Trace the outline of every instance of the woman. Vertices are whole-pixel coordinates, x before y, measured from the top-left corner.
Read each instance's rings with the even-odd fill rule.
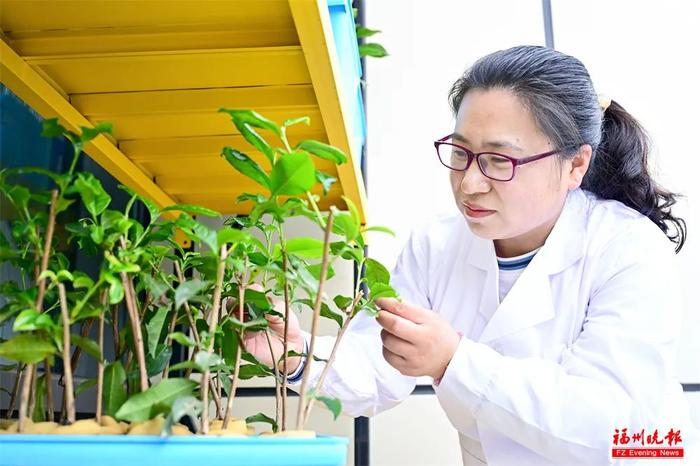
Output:
[[[464,464],[515,465],[609,464],[613,446],[641,447],[641,443],[613,443],[614,435],[658,432],[660,440],[672,429],[680,431],[686,458],[692,453],[688,408],[675,375],[674,362],[682,309],[674,260],[685,239],[685,223],[670,212],[677,196],[660,188],[649,175],[647,164],[649,144],[643,128],[616,102],[599,101],[585,66],[575,58],[544,47],[520,46],[490,54],[477,61],[453,86],[449,99],[457,120],[453,132],[435,143],[440,161],[448,170],[458,212],[414,230],[393,271],[392,283],[403,300],[381,299],[378,319],[359,316],[344,339],[323,391],[341,400],[347,415],[371,415],[396,405],[412,392],[418,376],[432,376],[438,400],[460,435]],[[295,350],[303,352],[305,335],[293,320],[289,334]],[[322,337],[315,355],[328,357],[334,338]],[[250,335],[246,346],[264,348],[260,335]],[[311,383],[319,376],[324,362],[312,363]],[[255,355],[271,364],[271,358],[261,350]],[[293,362],[295,381],[303,365]]]

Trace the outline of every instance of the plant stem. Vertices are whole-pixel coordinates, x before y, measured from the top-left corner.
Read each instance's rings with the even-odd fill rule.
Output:
[[[315,301],[311,331],[311,335],[308,352],[306,356],[307,363],[304,368],[301,388],[299,394],[300,397],[297,414],[297,430],[302,430],[304,421],[303,417],[306,401],[306,391],[310,376],[316,337],[317,329],[323,297],[323,289],[327,274],[330,239],[333,223],[333,212],[332,209],[329,213],[324,235],[324,242],[322,264],[319,279],[318,290]]]
[[[348,327],[354,316],[354,310],[362,295],[361,293],[357,293],[350,308],[350,311],[338,334],[330,355],[322,372],[315,386],[315,391],[320,394],[326,376],[335,359],[336,353],[340,343]],[[303,424],[307,423],[312,408],[315,401],[315,399],[311,399],[306,406],[303,419]]]
[[[227,252],[226,245],[222,245],[220,252],[220,256],[217,271],[217,276],[212,305],[212,309],[209,316],[209,340],[207,351],[210,356],[213,352],[215,336],[216,326],[218,322],[219,309],[221,302],[221,297],[225,268],[225,261]],[[207,434],[209,425],[209,402],[208,398],[209,388],[210,368],[207,366],[204,371],[201,382],[200,391],[202,394],[203,408],[201,420],[201,429],[202,433]]]
[[[210,378],[209,383],[215,405],[216,406],[217,414],[216,418],[219,418],[222,410],[222,402],[220,392],[218,388],[215,384],[213,379]],[[218,380],[218,374],[217,376],[217,382]]]
[[[52,375],[50,363],[48,357],[44,361],[44,372],[46,388],[47,418],[48,422],[53,422],[54,418],[54,405],[53,398]]]
[[[223,429],[227,429],[232,416],[232,412],[235,395],[237,389],[238,375],[240,367],[241,355],[243,348],[242,342],[244,337],[245,330],[242,329],[238,339],[238,345],[231,383],[231,389],[227,401],[227,405],[223,425]],[[239,304],[238,308],[239,312],[238,318],[241,323],[243,323],[244,315],[244,298],[245,286],[241,278],[238,287],[239,296],[238,300]]]
[[[31,386],[32,375],[34,364],[27,364],[24,371],[24,376],[20,398],[20,404],[18,426],[18,432],[23,434],[26,423],[29,393]]]
[[[310,202],[312,206],[314,211],[318,217],[319,223],[322,228],[325,228],[326,226],[325,222],[321,213],[310,191],[306,191],[306,195]]]
[[[132,331],[136,353],[140,376],[140,388],[142,392],[148,390],[149,382],[146,366],[145,355],[139,310],[137,303],[133,282],[126,272],[120,272],[121,277],[124,290],[125,299],[129,316],[131,321]],[[122,250],[127,250],[126,238],[122,235],[120,242]]]
[[[70,357],[70,323],[66,295],[65,287],[62,283],[58,283],[59,296],[61,309],[63,328],[63,354],[65,393],[67,419],[69,424],[73,424],[76,420],[75,413],[75,409],[72,372]]]
[[[33,369],[31,373],[31,380],[32,378],[31,384],[29,398],[27,413],[29,418],[33,420],[34,418],[34,414],[36,403],[37,374],[37,364],[33,364]]]
[[[287,138],[286,131],[287,127],[283,126],[281,128],[281,139],[288,153],[291,153],[292,151]]]
[[[278,360],[275,356],[271,342],[270,334],[269,329],[266,329],[266,337],[268,345],[273,362],[273,368],[275,380],[275,419],[275,423],[279,425],[279,419],[281,407],[280,406],[282,396],[279,377]]]
[[[175,310],[175,314],[172,319],[170,324],[169,329],[168,335],[166,339],[166,347],[170,347],[172,343],[172,340],[170,336],[174,331],[177,320],[177,310]],[[169,372],[170,360],[168,360],[162,374],[162,379],[167,379],[169,375],[168,372]]]
[[[98,338],[99,356],[97,370],[97,383],[96,406],[96,420],[98,424],[101,424],[102,416],[102,398],[103,390],[104,368],[104,314],[107,301],[107,293],[103,291],[102,300],[102,311],[99,315],[98,319]]]
[[[58,195],[58,191],[54,189],[51,192],[51,200],[45,241],[41,263],[40,274],[47,270],[55,224],[57,199]],[[44,278],[38,282],[39,287],[37,295],[36,304],[37,310],[42,311],[43,309],[43,303],[46,287],[46,279]]]
[[[201,342],[199,337],[191,310],[187,301],[184,302],[184,307],[188,321],[188,323],[192,331],[197,346],[199,346]],[[174,261],[174,266],[179,283],[181,284],[185,282],[185,278],[180,266],[178,262]]]
[[[195,357],[199,350],[195,347],[193,349],[189,359],[189,362],[194,363],[194,361]],[[192,367],[188,367],[185,371],[184,378],[189,379],[192,373]]]
[[[140,321],[137,307],[136,307],[132,284],[131,280],[125,272],[120,273],[125,294],[126,305],[131,322],[132,331],[136,353],[140,376],[140,388],[142,392],[147,390],[149,384],[147,374],[144,347]]]
[[[36,278],[38,282],[38,290],[35,304],[38,311],[43,311],[43,302],[46,289],[46,278],[39,279],[40,275],[47,270],[55,226],[56,211],[56,207],[58,195],[58,190],[55,189],[51,191],[51,199],[46,234],[39,272]],[[26,398],[29,394],[28,391],[32,386],[36,384],[36,366],[32,363],[31,370],[27,372],[20,399],[20,424],[23,429],[24,416],[26,415],[27,403],[29,404],[29,409],[33,411],[35,400],[34,394],[35,390],[32,390],[32,400],[30,404]],[[49,415],[53,418],[53,412]],[[50,372],[48,376],[50,381]]]
[[[8,406],[7,415],[7,419],[11,419],[12,415],[14,411],[14,407],[19,391],[20,384],[20,380],[22,376],[24,367],[21,363],[18,363],[15,376],[13,388],[11,393],[11,397]]]
[[[82,353],[82,348],[76,347],[72,354],[71,359],[71,368],[73,373],[75,373]],[[81,324],[81,332],[80,336],[86,339],[90,331],[94,322],[94,318],[90,318]]]
[[[287,395],[288,373],[288,368],[287,364],[288,360],[288,332],[289,310],[289,297],[288,290],[287,269],[288,265],[286,249],[282,252],[283,256],[284,293],[284,319],[283,342],[283,352],[282,356],[283,360],[282,377],[282,431],[286,431],[286,423],[287,419],[286,415],[287,407]]]
[[[217,411],[217,415],[216,418],[222,420],[224,415],[221,402],[222,400],[222,389],[221,376],[218,372],[216,379],[216,386],[215,399]],[[220,355],[221,357],[221,352]]]
[[[121,355],[120,352],[120,339],[118,321],[118,305],[113,305],[112,308],[111,318],[112,324],[112,329],[114,344],[114,354],[115,360],[119,360]]]

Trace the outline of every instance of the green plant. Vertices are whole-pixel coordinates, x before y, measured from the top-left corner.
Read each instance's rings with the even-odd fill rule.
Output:
[[[287,430],[286,394],[288,357],[313,356],[319,318],[331,319],[339,325],[337,342],[316,387],[309,387],[309,364],[304,372],[296,429],[303,429],[315,400],[323,403],[338,417],[341,402],[321,395],[323,381],[349,323],[360,312],[376,313],[375,298],[395,296],[386,267],[364,255],[365,234],[372,231],[391,233],[386,227],[362,227],[356,207],[345,197],[346,212],[332,206],[328,213],[321,212],[313,188],[319,184],[324,197],[336,179],[316,169],[315,158],[345,164],[347,156],[335,147],[310,139],[292,145],[286,136],[289,126],[309,123],[308,117],[289,120],[280,125],[250,110],[223,110],[251,146],[265,156],[266,169],[240,150],[225,147],[221,154],[235,170],[254,181],[260,190],[240,195],[236,202],[250,202],[250,215],[230,217],[220,229],[212,229],[197,217],[222,217],[219,213],[201,206],[181,204],[161,208],[129,189],[130,199],[124,210],[110,209],[111,197],[92,174],[75,172],[76,163],[86,142],[112,130],[108,123],[81,129],[80,135],[67,130],[55,120],[44,121],[44,136],[66,136],[72,144],[75,156],[67,173],[55,173],[35,167],[0,171],[0,190],[15,210],[10,239],[0,234],[0,260],[18,269],[21,279],[0,284],[6,302],[0,310],[0,323],[11,322],[16,335],[0,344],[0,356],[15,362],[0,369],[16,371],[9,418],[19,397],[18,432],[28,431],[28,420],[53,422],[54,403],[49,375],[56,356],[63,360],[65,394],[62,411],[67,424],[75,423],[74,398],[94,384],[97,391],[96,418],[90,432],[118,428],[111,418],[134,423],[161,418],[160,428],[168,433],[184,415],[197,419],[200,433],[216,433],[255,422],[269,423],[274,431]],[[260,412],[242,422],[231,419],[238,381],[255,377],[274,377],[277,399],[274,418]],[[338,260],[350,261],[366,274],[357,282],[353,296],[325,296],[324,286]],[[288,349],[287,326],[293,308],[310,308],[314,315],[307,356]],[[272,338],[281,339],[284,350],[269,367],[255,358],[242,344],[248,332],[263,332],[269,345]],[[309,237],[287,239],[284,228],[287,218],[303,215],[324,232],[324,241]],[[101,257],[99,272],[92,277],[77,269],[61,251],[67,247],[77,247]],[[93,357],[98,376],[74,388],[73,375],[81,351]],[[14,179],[28,173],[50,177],[55,187],[46,192],[32,192]],[[190,359],[170,366],[174,342],[191,349]],[[105,327],[111,328],[114,344],[112,360],[106,360],[104,342]],[[178,229],[199,247],[187,251],[173,240]],[[141,223],[130,216],[136,202],[143,203],[150,217]],[[89,216],[66,223],[71,206],[82,204]],[[270,331],[270,317],[283,319],[285,331],[279,336]],[[284,313],[274,308],[269,297],[282,297]],[[120,307],[126,310],[128,325],[120,326],[117,317]],[[89,338],[90,327],[97,322],[97,340]],[[264,132],[279,141],[279,148],[260,134]],[[37,364],[43,363],[44,378],[38,377]],[[214,417],[209,412],[211,398],[216,406]],[[331,232],[342,239],[331,241]],[[366,283],[369,294],[361,292]]]
[[[375,42],[365,43],[362,39],[374,36],[374,35],[382,32],[383,31],[371,29],[356,23],[355,27],[358,43],[359,54],[361,58],[365,57],[382,58],[389,55],[385,48],[380,44]],[[358,8],[353,8],[353,16],[356,22],[357,20],[358,12]]]

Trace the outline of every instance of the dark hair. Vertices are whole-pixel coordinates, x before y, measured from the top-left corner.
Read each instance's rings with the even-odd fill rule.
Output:
[[[647,159],[650,147],[649,137],[639,122],[614,100],[604,113],[588,72],[584,65],[576,58],[543,46],[518,46],[489,54],[476,61],[451,88],[449,98],[452,109],[456,116],[465,94],[472,89],[504,88],[512,91],[529,110],[541,130],[561,152],[560,157],[564,159],[572,158],[582,144],[590,144],[593,154],[581,187],[603,199],[617,200],[645,215],[657,225],[676,246],[676,252],[680,251],[688,234],[684,219],[672,216],[671,209],[680,195],[665,190],[654,181],[649,172]]]

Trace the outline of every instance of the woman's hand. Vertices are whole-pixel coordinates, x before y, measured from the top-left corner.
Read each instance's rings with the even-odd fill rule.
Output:
[[[381,298],[376,300],[377,306],[381,309],[377,318],[378,323],[383,327],[381,334],[383,345],[383,354],[388,363],[405,375],[410,376],[429,376],[436,380],[441,379],[459,344],[460,336],[449,323],[435,312],[390,298]]]
[[[281,373],[283,369],[283,363],[281,359],[284,352],[283,348],[284,320],[280,317],[269,314],[265,316],[269,323],[270,341],[269,345],[266,331],[246,332],[243,339],[243,344],[246,350],[262,363],[273,368],[273,358],[269,351],[271,345],[275,360],[279,361],[278,368]],[[290,309],[288,327],[288,351],[295,351],[302,354],[304,350],[304,340],[298,319],[295,313]],[[301,362],[301,357],[288,357],[287,362],[287,373],[291,374],[296,370]],[[284,315],[284,301],[273,297],[271,301],[275,310]],[[262,292],[263,288],[258,283],[247,287],[254,290]],[[236,315],[237,310],[233,310]]]

